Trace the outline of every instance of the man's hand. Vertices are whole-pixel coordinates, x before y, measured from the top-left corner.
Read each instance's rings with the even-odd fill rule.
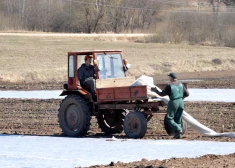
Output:
[[[159,94],[159,92],[156,87],[151,87],[151,91],[156,93]]]
[[[98,67],[98,65],[94,65],[95,72],[99,72],[100,71]]]

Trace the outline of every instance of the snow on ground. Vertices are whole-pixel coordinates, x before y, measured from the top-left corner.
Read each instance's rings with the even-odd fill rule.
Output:
[[[190,96],[186,98],[185,97],[185,101],[203,101],[222,102],[234,102],[235,100],[235,89],[189,89]],[[62,92],[62,90],[52,90],[54,91],[49,90],[31,91],[17,91],[9,90],[7,91],[0,91],[0,98],[15,98],[30,99],[34,98],[43,99],[52,99],[50,98],[57,99],[62,99],[65,97],[63,96],[59,96]]]
[[[190,96],[186,98],[185,97],[185,101],[203,101],[220,102],[235,102],[235,89],[189,89]]]
[[[70,168],[82,166],[88,166],[102,164],[108,164],[112,161],[115,162],[119,161],[126,162],[138,161],[144,158],[149,160],[160,159],[158,160],[168,159],[174,157],[178,158],[181,157],[198,157],[207,154],[219,154],[223,155],[233,153],[235,152],[235,143],[231,142],[221,142],[199,141],[171,140],[137,140],[131,139],[125,140],[113,138],[105,139],[107,138],[75,138],[61,137],[39,136],[8,135],[0,135],[0,142],[1,146],[0,155],[0,159],[1,167],[8,168],[8,167],[17,168],[29,167],[34,168],[48,167],[53,168]]]

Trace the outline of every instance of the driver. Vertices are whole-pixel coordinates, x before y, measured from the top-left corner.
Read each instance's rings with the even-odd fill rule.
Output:
[[[78,78],[82,87],[84,86],[88,86],[90,88],[93,99],[95,98],[95,85],[96,73],[98,70],[97,63],[95,66],[91,65],[91,62],[93,57],[89,55],[86,55],[84,58],[85,64],[84,62],[78,70]]]

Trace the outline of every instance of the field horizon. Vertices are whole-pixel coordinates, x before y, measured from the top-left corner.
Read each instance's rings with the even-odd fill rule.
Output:
[[[36,33],[32,32],[22,33],[6,33],[0,32],[0,50],[1,54],[0,69],[0,81],[17,82],[39,82],[58,81],[58,82],[67,80],[67,52],[71,51],[88,50],[103,50],[122,49],[123,51],[123,55],[133,67],[128,71],[128,76],[139,76],[144,74],[149,76],[162,75],[173,71],[179,73],[190,72],[231,71],[235,70],[235,48],[224,47],[180,44],[160,43],[145,43],[146,35],[142,34],[132,35],[125,34],[121,35],[112,34],[106,35],[77,34],[59,33]]]

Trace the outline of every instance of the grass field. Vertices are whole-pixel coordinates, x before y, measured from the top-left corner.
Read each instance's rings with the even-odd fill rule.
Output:
[[[18,82],[27,81],[25,82],[42,81],[65,81],[67,77],[67,52],[71,51],[103,49],[122,49],[124,57],[132,64],[132,68],[128,71],[129,75],[139,76],[143,74],[152,76],[158,74],[158,75],[167,73],[171,71],[180,72],[214,71],[225,70],[235,70],[235,48],[207,46],[163,44],[153,43],[142,43],[145,41],[145,37],[140,35],[132,36],[122,35],[102,35],[79,35],[51,34],[42,34],[38,35],[30,34],[26,35],[22,34],[0,33],[0,80],[5,81]]]

